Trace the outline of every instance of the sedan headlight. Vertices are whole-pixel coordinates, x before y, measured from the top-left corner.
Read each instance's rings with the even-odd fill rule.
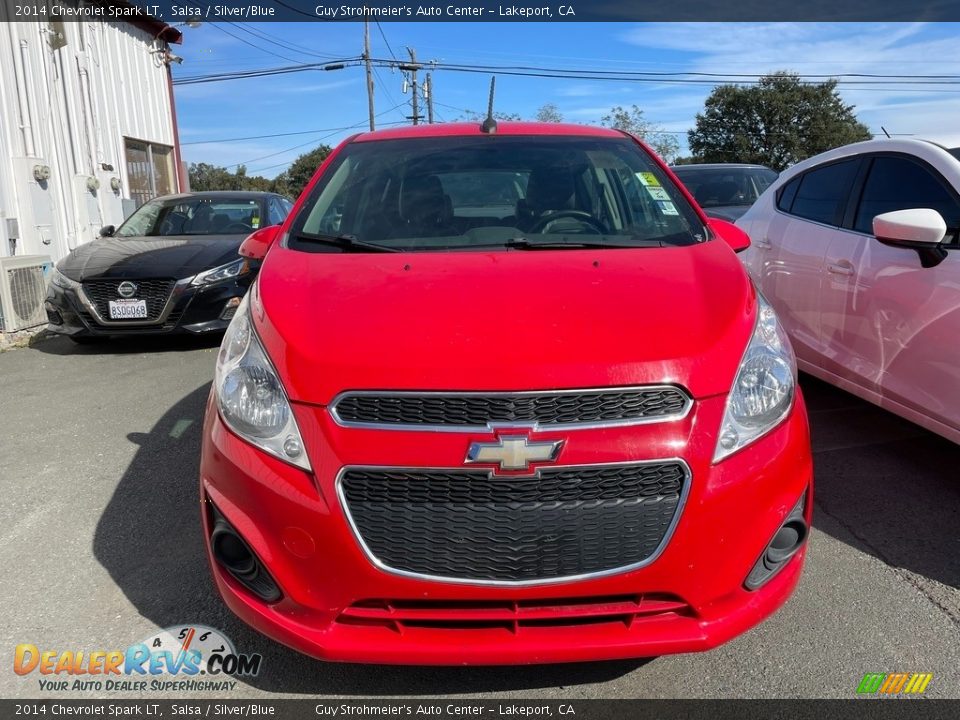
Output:
[[[80,284],[65,275],[55,267],[53,268],[50,279],[52,284],[62,289],[71,289],[78,288]]]
[[[728,398],[713,462],[718,462],[748,445],[777,426],[791,411],[796,390],[797,376],[796,361],[787,336],[769,303],[758,293],[758,316],[753,334],[745,352]]]
[[[287,462],[309,471],[311,467],[303,446],[302,438],[283,387],[255,332],[249,311],[248,294],[243,299],[223,338],[217,361],[214,384],[219,411],[225,423],[240,437],[259,448]]]
[[[237,278],[247,274],[250,270],[249,262],[245,257],[237,260],[209,270],[200,273],[192,279],[191,285],[206,285]]]

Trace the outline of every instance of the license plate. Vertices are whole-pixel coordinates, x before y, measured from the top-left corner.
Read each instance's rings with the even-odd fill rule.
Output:
[[[109,301],[109,314],[111,320],[144,319],[148,318],[146,301],[137,299],[120,299],[122,300]]]

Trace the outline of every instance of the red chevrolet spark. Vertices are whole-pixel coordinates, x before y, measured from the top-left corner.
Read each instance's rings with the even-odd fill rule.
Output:
[[[800,577],[812,506],[812,471],[807,422],[791,349],[772,308],[752,285],[733,251],[747,247],[747,236],[727,222],[707,219],[663,163],[637,140],[619,131],[557,124],[439,125],[358,134],[341,144],[325,161],[283,225],[260,230],[245,241],[241,254],[264,259],[261,271],[223,339],[205,420],[201,472],[203,521],[212,573],[226,604],[247,623],[280,642],[324,660],[424,664],[540,663],[648,656],[713,648],[762,621],[787,599]]]

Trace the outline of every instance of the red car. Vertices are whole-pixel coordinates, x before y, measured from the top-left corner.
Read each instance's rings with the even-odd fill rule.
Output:
[[[713,648],[760,622],[787,600],[801,573],[812,506],[812,470],[806,413],[789,344],[770,306],[757,293],[734,253],[750,243],[736,226],[706,217],[663,163],[639,141],[619,131],[566,124],[488,123],[425,126],[360,134],[343,142],[323,164],[283,225],[263,229],[247,238],[240,253],[263,260],[261,272],[223,339],[205,421],[201,473],[203,520],[212,575],[228,607],[257,630],[308,655],[334,661],[419,664],[541,663],[649,656]]]

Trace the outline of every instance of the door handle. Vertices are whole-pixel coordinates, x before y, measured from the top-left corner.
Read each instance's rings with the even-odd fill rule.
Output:
[[[758,240],[755,244],[757,248],[764,249],[771,249],[772,245],[769,240],[766,236],[764,239]]]
[[[853,275],[854,269],[851,263],[845,260],[841,260],[836,263],[831,263],[827,265],[827,271],[833,274],[848,276]]]

